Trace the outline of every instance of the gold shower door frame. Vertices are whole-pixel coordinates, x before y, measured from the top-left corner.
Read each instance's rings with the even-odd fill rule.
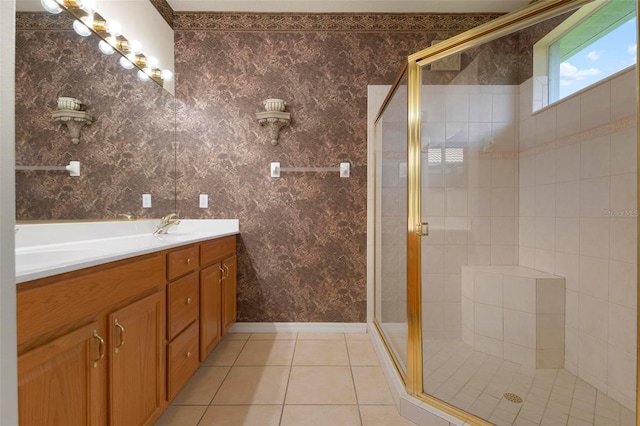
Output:
[[[421,230],[421,102],[422,68],[427,65],[442,58],[502,37],[591,2],[591,0],[541,0],[526,7],[506,15],[411,55],[382,105],[374,122],[378,122],[402,79],[403,74],[407,73],[407,201],[407,318],[408,324],[407,347],[407,368],[406,375],[399,369],[397,361],[394,359],[398,372],[405,383],[407,393],[446,413],[472,425],[492,425],[485,420],[425,393],[423,389],[421,282]],[[638,261],[640,265],[640,243],[639,241]],[[638,330],[640,330],[640,316],[638,316]],[[640,178],[638,186],[640,199]],[[635,423],[640,425],[638,416]],[[638,346],[640,354],[640,338]],[[388,351],[392,359],[392,352]]]

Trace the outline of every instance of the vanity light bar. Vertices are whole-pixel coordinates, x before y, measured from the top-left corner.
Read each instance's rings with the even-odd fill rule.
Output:
[[[109,44],[114,50],[121,54],[120,63],[125,69],[130,69],[134,66],[139,67],[138,77],[142,80],[152,79],[162,86],[165,80],[171,80],[174,74],[168,70],[162,70],[157,67],[158,63],[156,58],[142,54],[141,44],[134,40],[129,40],[121,34],[121,24],[114,20],[107,20],[95,11],[96,0],[41,0],[43,7],[51,13],[58,13],[51,5],[56,5],[70,13],[78,21],[89,30],[97,34],[104,42]],[[132,66],[127,68],[123,63],[130,62]],[[146,74],[147,78],[142,78],[141,74]]]

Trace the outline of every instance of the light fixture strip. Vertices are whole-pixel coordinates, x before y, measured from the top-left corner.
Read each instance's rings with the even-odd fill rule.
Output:
[[[103,40],[111,45],[114,49],[124,57],[131,58],[132,53],[130,49],[132,43],[127,38],[120,34],[115,36],[106,31],[106,20],[100,14],[96,12],[90,14],[81,8],[80,9],[78,0],[55,0],[61,8],[65,10],[78,20],[87,26],[93,32]],[[139,52],[134,54],[133,64],[161,86],[163,86],[164,81],[162,77],[162,71],[156,68],[150,70],[146,68],[147,58],[143,53]],[[92,22],[93,25],[87,24]]]

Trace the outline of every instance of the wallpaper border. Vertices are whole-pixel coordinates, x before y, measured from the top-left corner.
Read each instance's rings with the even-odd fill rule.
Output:
[[[333,13],[248,13],[174,12],[174,30],[236,31],[306,31],[395,32],[452,31],[459,32],[464,31],[497,18],[502,14],[428,14]]]

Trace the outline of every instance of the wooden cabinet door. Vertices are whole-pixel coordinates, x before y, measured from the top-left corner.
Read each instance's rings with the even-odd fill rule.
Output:
[[[202,362],[220,340],[222,333],[222,311],[221,300],[222,296],[221,287],[222,271],[220,263],[217,263],[200,271],[200,361]]]
[[[236,310],[236,268],[237,261],[235,255],[222,261],[222,267],[225,273],[224,278],[222,281],[222,302],[223,306],[222,310],[223,324],[223,335],[227,332],[229,328],[236,320],[237,311]]]
[[[25,426],[38,425],[61,425],[61,426],[106,424],[106,394],[107,390],[106,375],[106,360],[102,355],[106,352],[104,333],[95,322],[65,335],[51,342],[19,356],[18,361],[18,391],[20,424]]]
[[[110,338],[110,397],[109,412],[110,423],[115,426],[148,424],[158,417],[163,406],[165,364],[164,349],[165,321],[164,292],[158,292],[110,314],[108,319]]]

